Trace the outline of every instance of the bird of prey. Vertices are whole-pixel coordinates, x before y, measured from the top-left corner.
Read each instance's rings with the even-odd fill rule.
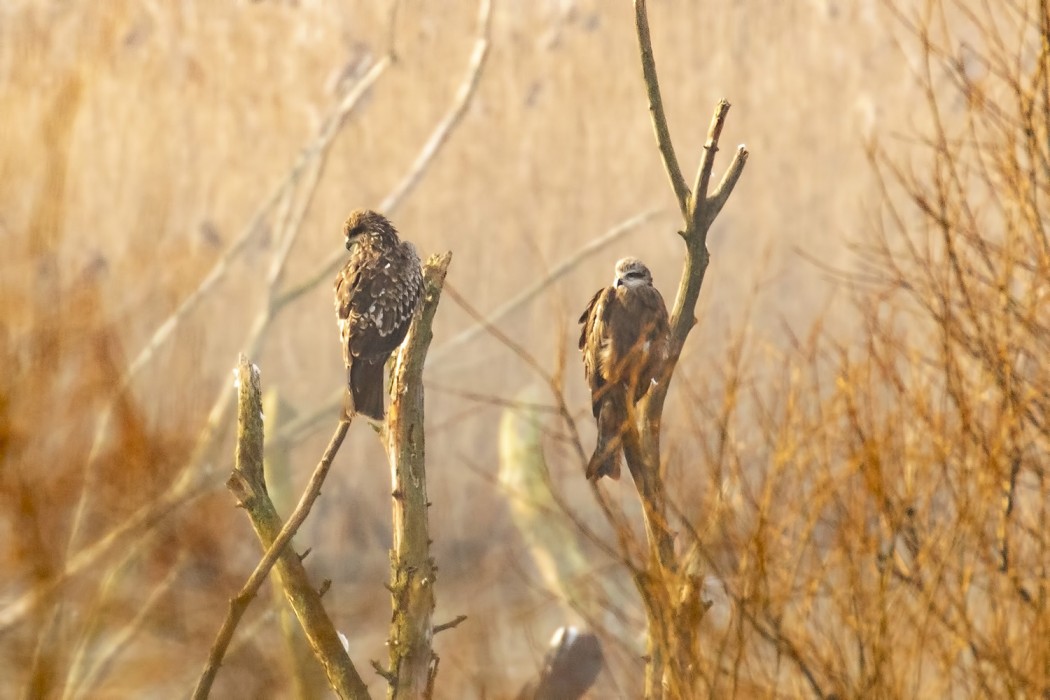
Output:
[[[413,245],[399,239],[396,229],[387,218],[373,211],[354,210],[344,224],[345,242],[351,256],[334,281],[335,303],[347,376],[347,392],[344,404],[344,417],[348,418],[358,413],[377,420],[384,419],[384,365],[391,354],[404,340],[422,294],[423,281],[419,257]]]
[[[582,352],[586,377],[591,390],[593,414],[597,421],[598,433],[597,444],[586,471],[587,478],[596,480],[606,475],[614,479],[619,479],[622,436],[629,419],[629,409],[644,396],[654,381],[658,381],[667,358],[670,336],[668,316],[662,296],[653,285],[650,270],[638,258],[626,257],[616,263],[613,285],[599,290],[593,297],[579,320],[582,325],[579,347]]]

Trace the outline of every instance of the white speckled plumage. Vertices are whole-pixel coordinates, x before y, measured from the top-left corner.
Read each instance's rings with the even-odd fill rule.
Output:
[[[335,280],[335,300],[348,384],[347,414],[361,413],[380,421],[384,416],[383,364],[404,339],[422,295],[423,283],[420,261],[413,244],[400,240],[394,226],[383,215],[367,210],[352,212],[343,227],[350,258]]]

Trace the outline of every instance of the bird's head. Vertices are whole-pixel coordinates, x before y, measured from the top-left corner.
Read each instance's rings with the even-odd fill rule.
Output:
[[[616,264],[615,268],[614,287],[625,286],[629,288],[647,285],[652,285],[652,274],[643,262],[636,258],[631,257],[627,257],[619,260]]]
[[[371,210],[359,209],[351,213],[344,224],[343,228],[346,247],[349,251],[358,239],[365,236],[382,236],[397,239],[397,233],[391,222],[381,214]]]

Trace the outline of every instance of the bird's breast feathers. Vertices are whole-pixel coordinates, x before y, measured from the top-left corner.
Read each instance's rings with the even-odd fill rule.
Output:
[[[653,352],[664,354],[665,350],[663,339],[667,330],[667,314],[661,297],[655,287],[647,286],[631,288],[622,286],[615,288],[607,288],[606,293],[596,300],[589,319],[590,344],[597,360],[597,369],[606,381],[617,381],[614,375],[625,370],[625,364],[646,363]]]

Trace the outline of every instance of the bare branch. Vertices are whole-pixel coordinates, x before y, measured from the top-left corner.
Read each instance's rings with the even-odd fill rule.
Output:
[[[636,25],[644,80],[647,90],[650,114],[659,150],[683,218],[688,218],[690,209],[690,194],[683,176],[674,151],[663,106],[652,48],[645,0],[635,0]]]
[[[393,495],[393,547],[391,553],[391,596],[394,609],[389,639],[391,698],[422,698],[431,686],[436,658],[432,651],[435,567],[430,551],[425,453],[423,367],[432,336],[432,326],[452,253],[432,256],[424,266],[424,296],[420,315],[413,323],[395,362],[393,372],[393,397],[385,432],[386,447],[391,467]]]
[[[377,674],[382,677],[392,686],[396,681],[396,676],[391,672],[383,667],[378,660],[372,659],[370,664]]]
[[[696,222],[699,230],[707,231],[714,220],[721,211],[736,185],[747,161],[749,153],[745,146],[741,144],[737,148],[729,166],[715,190],[707,199],[701,219]]]
[[[689,332],[695,324],[695,310],[709,261],[706,244],[709,228],[727,200],[740,176],[747,161],[748,151],[741,145],[736,152],[733,160],[713,195],[702,200],[694,200],[694,209],[685,220],[686,257],[670,319],[672,337],[669,362],[664,372],[666,379],[655,386],[644,412],[646,421],[658,420],[675,367]],[[724,98],[717,104],[712,118],[704,153],[698,173],[698,185],[706,192],[719,137],[730,105]]]
[[[706,243],[709,228],[741,175],[748,153],[741,146],[712,197],[708,196],[711,175],[729,104],[724,98],[718,102],[711,120],[691,195],[686,188],[673,149],[660,96],[644,0],[635,0],[636,23],[644,78],[658,146],[683,216],[686,253],[678,290],[670,315],[671,337],[669,356],[659,379],[636,409],[630,405],[628,423],[623,435],[624,453],[641,501],[649,549],[649,563],[645,570],[634,572],[635,583],[646,609],[648,628],[645,698],[682,697],[691,695],[696,672],[690,652],[695,648],[696,624],[702,613],[695,600],[696,581],[679,568],[674,556],[674,535],[667,519],[667,501],[662,469],[660,442],[662,414],[667,392],[685,342],[695,322],[695,310],[709,261]]]
[[[703,151],[696,175],[693,193],[690,199],[689,213],[685,220],[689,231],[696,231],[701,211],[705,204],[715,155],[718,150],[718,143],[730,105],[723,97],[716,106],[709,128]]]
[[[461,614],[452,620],[448,622],[435,625],[433,631],[435,635],[440,632],[458,627],[463,622],[467,620],[468,616]]]

